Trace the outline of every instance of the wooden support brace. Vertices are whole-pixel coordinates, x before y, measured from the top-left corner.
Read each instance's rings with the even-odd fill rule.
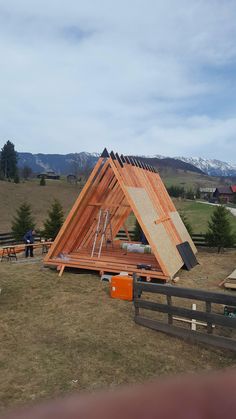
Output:
[[[59,277],[61,277],[63,274],[65,267],[65,265],[61,265],[59,273]]]
[[[169,215],[168,217],[164,217],[159,219],[155,221],[156,226],[157,225],[170,220],[170,219]]]

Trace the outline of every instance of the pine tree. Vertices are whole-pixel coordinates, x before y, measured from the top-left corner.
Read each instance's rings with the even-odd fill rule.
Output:
[[[32,170],[31,167],[30,167],[26,165],[25,164],[23,168],[22,168],[21,172],[23,179],[27,180],[32,174]]]
[[[199,186],[196,191],[196,199],[200,199],[201,198],[201,194]]]
[[[194,193],[191,187],[188,191],[187,189],[186,196],[186,198],[192,200],[194,199]]]
[[[15,184],[16,184],[20,183],[20,178],[18,174],[15,175],[13,180]]]
[[[45,186],[46,184],[45,178],[43,175],[40,180],[40,186]]]
[[[9,141],[7,141],[3,147],[1,151],[0,166],[0,172],[2,172],[5,179],[14,179],[17,174],[18,174],[17,161],[17,154],[15,150],[15,147],[13,143]]]
[[[31,213],[31,207],[28,203],[24,202],[16,211],[16,215],[13,219],[12,226],[12,232],[14,236],[15,240],[19,241],[23,240],[23,238],[26,232],[31,229],[34,229],[35,225],[34,220]]]
[[[61,205],[59,201],[55,199],[51,206],[51,207],[48,212],[48,217],[45,222],[44,225],[44,229],[43,233],[47,239],[55,239],[63,223],[64,217],[63,210]]]
[[[206,240],[209,246],[218,248],[218,254],[220,250],[226,247],[230,247],[234,244],[235,240],[235,236],[232,232],[232,230],[229,218],[229,211],[225,207],[221,205],[222,206],[217,206],[213,213],[209,222],[208,223],[208,230],[206,236]]]

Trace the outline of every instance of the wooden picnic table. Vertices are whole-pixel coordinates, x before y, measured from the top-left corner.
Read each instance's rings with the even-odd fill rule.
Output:
[[[5,259],[9,261],[13,260],[13,259],[17,260],[17,254],[25,251],[25,248],[28,247],[33,246],[34,249],[42,247],[42,254],[47,253],[48,249],[49,249],[53,242],[45,241],[46,242],[41,242],[30,244],[23,244],[3,246],[0,250],[1,262]]]

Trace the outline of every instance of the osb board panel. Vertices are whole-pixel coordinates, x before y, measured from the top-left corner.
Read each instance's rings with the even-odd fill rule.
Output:
[[[142,221],[143,225],[144,234],[146,234],[155,255],[157,259],[160,264],[164,264],[166,271],[172,278],[176,272],[183,266],[183,262],[176,248],[176,246],[169,236],[163,223],[155,224],[155,221],[160,218],[147,192],[143,188],[139,188],[127,187],[127,191],[131,198],[137,210],[138,214]],[[133,213],[136,213],[135,208]]]
[[[178,212],[176,211],[174,212],[170,212],[170,216],[183,242],[188,241],[195,255],[197,252],[197,250],[186,228]]]

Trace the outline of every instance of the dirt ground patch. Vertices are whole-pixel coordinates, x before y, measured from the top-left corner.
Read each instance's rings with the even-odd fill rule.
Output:
[[[226,250],[225,252],[218,254],[213,250],[209,249],[199,249],[198,252],[197,258],[199,262],[199,265],[189,272],[185,270],[181,270],[180,277],[180,281],[177,283],[181,286],[187,286],[193,288],[200,288],[204,289],[220,291],[219,285],[220,281],[226,277],[235,269],[236,265],[236,250]]]
[[[133,321],[134,312],[132,303],[114,300],[109,297],[108,284],[100,282],[96,274],[66,272],[60,280],[55,271],[43,268],[42,262],[39,257],[26,262],[22,259],[17,263],[0,262],[0,339],[1,343],[0,358],[0,389],[1,409],[49,398],[69,392],[113,387],[126,383],[138,383],[154,377],[222,368],[236,365],[236,355],[222,350],[208,349],[202,346],[193,345],[157,332],[135,325]],[[176,286],[185,286],[206,289],[219,290],[218,283],[234,269],[236,264],[236,252],[228,251],[220,255],[211,252],[199,251],[199,264],[192,272],[181,271],[180,280]]]

